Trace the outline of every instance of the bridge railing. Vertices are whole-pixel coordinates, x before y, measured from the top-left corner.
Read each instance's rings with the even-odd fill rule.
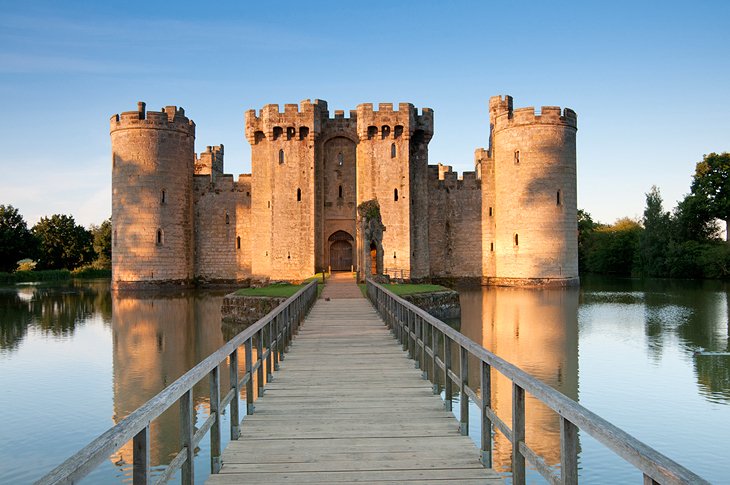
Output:
[[[427,378],[430,367],[432,383],[436,381],[436,372],[443,372],[446,408],[450,410],[455,386],[460,392],[460,432],[468,436],[469,422],[468,402],[473,401],[481,411],[481,462],[488,467],[492,467],[492,429],[499,430],[512,444],[512,484],[521,485],[525,483],[525,464],[527,460],[550,484],[578,484],[578,429],[584,431],[642,472],[644,484],[707,484],[704,479],[615,426],[566,396],[489,351],[423,310],[395,295],[369,278],[366,283],[368,297],[385,322]],[[560,416],[560,466],[558,472],[525,443],[525,395],[526,391]],[[512,423],[504,422],[491,406],[491,391],[492,369],[512,381]],[[469,355],[476,359],[480,366],[480,381],[481,397],[468,383],[468,367]],[[452,369],[452,342],[458,350],[459,369]],[[443,361],[439,355],[439,345],[443,345]],[[434,383],[434,393],[439,391]]]
[[[131,439],[133,443],[133,484],[145,485],[152,482],[150,472],[150,423],[170,407],[179,404],[181,412],[181,449],[154,483],[158,484],[167,483],[180,468],[182,484],[192,484],[194,480],[194,450],[210,430],[211,473],[219,473],[221,466],[221,414],[230,405],[230,440],[238,440],[240,433],[239,395],[244,386],[246,390],[246,414],[253,414],[254,380],[257,384],[259,396],[263,393],[264,371],[268,382],[272,377],[272,370],[277,370],[293,336],[317,297],[317,283],[315,279],[255,323],[237,335],[162,391],[101,435],[38,481],[36,485],[76,483]],[[210,391],[210,416],[196,430],[193,400],[193,387],[208,376]],[[229,361],[230,387],[221,399],[220,370],[225,361]],[[245,352],[245,371],[242,378],[238,377],[238,351],[242,345]],[[256,346],[256,358],[254,363],[253,350]]]

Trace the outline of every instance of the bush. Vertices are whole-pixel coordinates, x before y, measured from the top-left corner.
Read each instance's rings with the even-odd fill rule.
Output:
[[[75,269],[71,272],[71,276],[74,278],[92,279],[97,278],[111,278],[111,269],[99,268],[94,264]]]
[[[64,269],[62,270],[23,271],[18,271],[11,273],[0,272],[0,284],[10,284],[30,282],[55,281],[67,280],[71,278],[71,272]]]

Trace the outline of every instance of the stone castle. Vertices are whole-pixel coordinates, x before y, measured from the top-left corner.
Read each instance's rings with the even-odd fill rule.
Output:
[[[245,134],[252,148],[252,171],[235,179],[223,170],[224,146],[209,146],[197,157],[194,150],[195,125],[180,107],[168,106],[160,111],[146,111],[145,103],[111,118],[112,168],[113,286],[118,289],[154,285],[303,279],[323,269],[357,271],[360,277],[380,269],[416,280],[432,278],[471,278],[490,285],[569,285],[578,283],[576,179],[576,114],[572,109],[552,107],[514,109],[511,96],[495,96],[489,100],[489,148],[475,151],[475,171],[458,176],[448,165],[428,165],[428,144],[435,129],[432,109],[417,110],[412,104],[362,104],[348,114],[337,110],[331,118],[326,101],[308,100],[283,106],[271,105],[245,113]],[[356,208],[372,199],[378,200],[383,229],[379,241],[365,240]]]

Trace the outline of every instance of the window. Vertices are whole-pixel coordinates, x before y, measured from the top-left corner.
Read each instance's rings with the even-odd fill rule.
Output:
[[[338,198],[343,198],[343,190],[342,185],[340,185],[338,191]]]
[[[491,207],[489,207],[489,211],[488,212],[490,217],[494,216],[493,215],[493,208]]]
[[[227,224],[227,226],[230,222],[229,214],[227,210],[225,212],[225,224]]]
[[[166,200],[166,191],[163,189],[161,192],[161,204],[165,204]]]
[[[340,151],[337,156],[337,161],[339,166],[343,166],[344,162],[344,157],[342,153]]]
[[[397,144],[393,143],[391,145],[391,155],[390,153],[391,158],[395,158],[396,156],[396,145]]]
[[[514,162],[515,164],[519,164],[520,162],[520,152],[519,150],[515,150],[514,155]]]
[[[297,188],[297,201],[300,202],[301,200],[301,189],[299,188]]]
[[[517,246],[519,245],[519,237],[517,233],[515,233],[514,238],[514,245]]]
[[[492,241],[490,244],[490,251],[492,251],[493,253],[494,249],[494,244]]]
[[[309,133],[309,128],[307,127],[300,127],[299,132],[299,139],[301,140],[305,140],[307,137]]]
[[[238,236],[236,242],[236,246],[239,251],[241,248],[241,238],[242,237]]]
[[[399,138],[403,133],[403,129],[404,129],[402,125],[396,125],[394,129],[394,138]]]
[[[296,131],[294,127],[287,127],[286,134],[286,138],[287,140],[291,140],[295,135]]]
[[[394,189],[394,201],[398,201],[399,200],[398,189],[396,189],[398,188]]]
[[[556,203],[559,207],[561,204],[561,190],[558,190],[557,192],[556,199]]]
[[[118,242],[117,233],[116,229],[115,231],[114,229],[113,238],[113,245],[116,246]]]
[[[163,243],[163,233],[161,229],[158,229],[156,233],[156,244],[158,245],[162,245]]]
[[[279,152],[278,156],[278,160],[279,164],[283,164],[284,162],[284,153],[283,149],[280,149]]]
[[[276,140],[280,138],[283,134],[283,128],[279,127],[274,127],[273,132],[273,139]]]
[[[381,137],[382,139],[386,139],[389,136],[390,132],[390,127],[386,125],[383,125],[381,131]]]
[[[367,131],[367,135],[369,140],[375,138],[377,134],[378,130],[379,129],[375,126],[369,126]]]

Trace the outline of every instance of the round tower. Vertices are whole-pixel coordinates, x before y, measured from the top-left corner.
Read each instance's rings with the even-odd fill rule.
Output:
[[[494,162],[495,222],[495,273],[489,282],[500,285],[543,285],[566,286],[578,283],[576,167],[576,142],[577,118],[574,110],[549,106],[541,108],[541,114],[536,114],[534,108],[513,109],[511,96],[490,98],[490,119]]]
[[[139,101],[137,110],[111,116],[110,131],[113,158],[112,181],[112,284],[114,289],[133,288],[166,284],[189,285],[193,277],[193,205],[192,188],[195,158],[194,148],[195,124],[186,117],[182,108],[167,106],[161,112],[145,111],[145,103]]]

